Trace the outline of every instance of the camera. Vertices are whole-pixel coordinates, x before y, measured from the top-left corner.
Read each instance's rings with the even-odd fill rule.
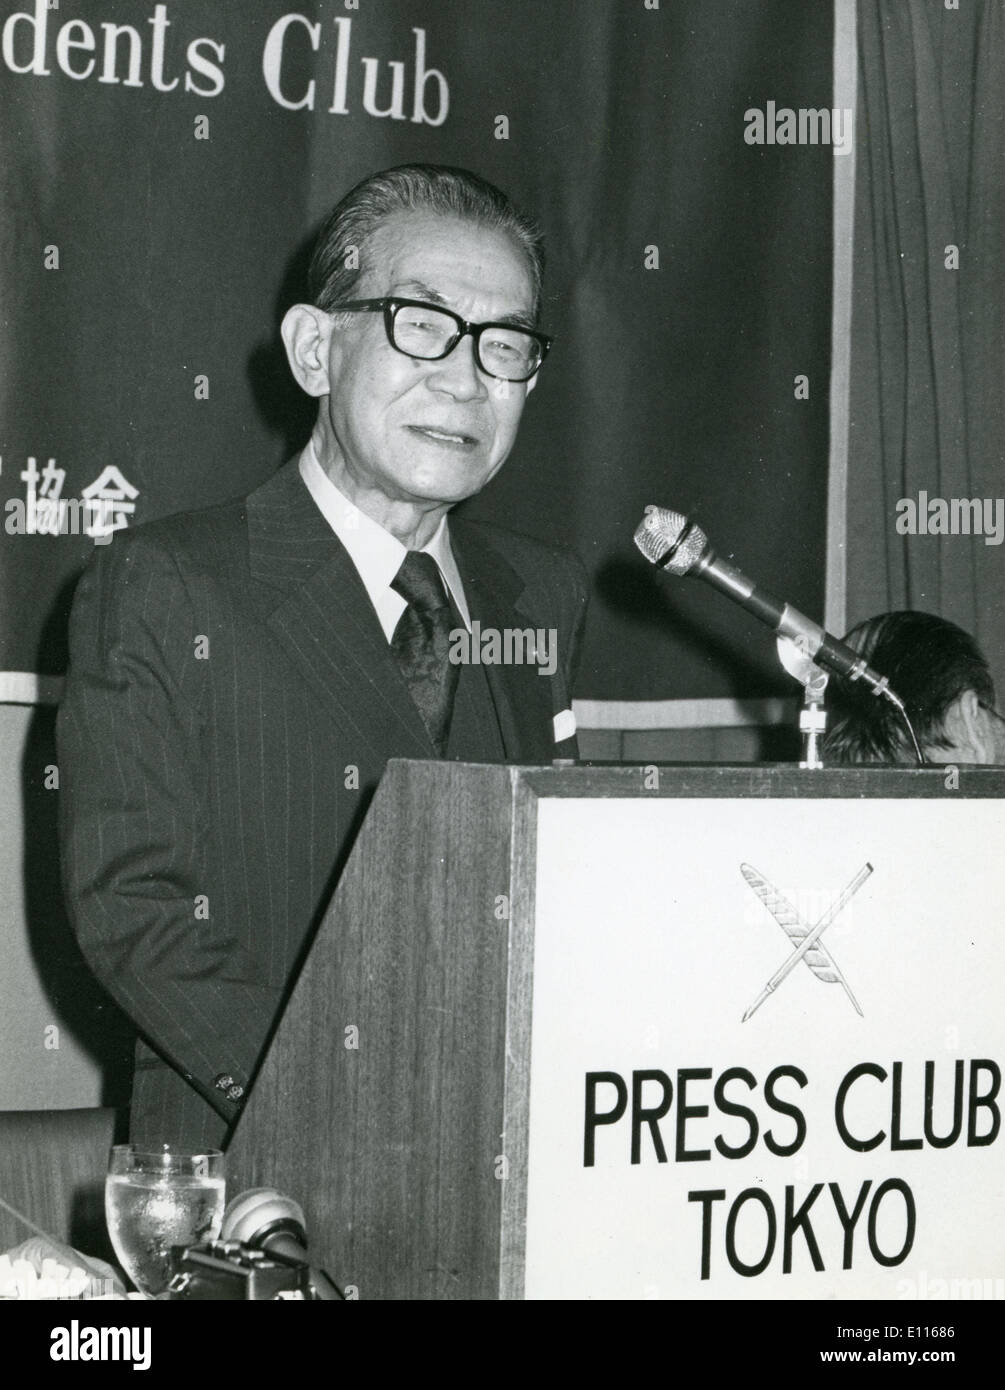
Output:
[[[217,1240],[190,1246],[173,1246],[171,1263],[172,1274],[167,1293],[171,1300],[259,1301],[288,1300],[310,1301],[316,1298],[307,1263],[278,1253],[267,1254],[239,1241]]]

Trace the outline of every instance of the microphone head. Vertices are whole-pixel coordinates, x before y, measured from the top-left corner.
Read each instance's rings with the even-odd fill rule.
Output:
[[[697,563],[708,548],[708,540],[702,529],[681,513],[649,504],[645,510],[645,514],[634,535],[635,543],[642,554],[652,563],[658,564],[669,573],[678,576],[686,576]]]
[[[259,1188],[245,1191],[232,1199],[225,1210],[219,1239],[239,1241],[254,1246],[259,1235],[281,1224],[288,1230],[294,1227],[298,1229],[302,1241],[305,1224],[304,1212],[296,1202],[273,1189]]]

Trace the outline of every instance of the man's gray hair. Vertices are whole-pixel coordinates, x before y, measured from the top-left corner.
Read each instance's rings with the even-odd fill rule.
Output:
[[[309,292],[312,304],[328,312],[351,298],[365,267],[366,248],[373,235],[386,219],[401,212],[418,211],[459,218],[508,234],[525,257],[531,275],[535,323],[540,313],[544,264],[543,238],[535,223],[515,207],[505,193],[477,175],[462,168],[424,164],[408,164],[367,176],[344,196],[327,217],[318,234],[309,265]]]

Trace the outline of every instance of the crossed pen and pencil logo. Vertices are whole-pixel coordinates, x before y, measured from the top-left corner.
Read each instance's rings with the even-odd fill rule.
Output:
[[[750,865],[741,862],[740,870],[747,883],[792,942],[795,947],[742,1016],[745,1023],[802,959],[817,978],[825,983],[839,983],[858,1014],[863,1017],[863,1012],[832,954],[822,942],[822,936],[873,871],[872,865],[866,862],[827,911],[813,925],[807,925],[787,899],[762,875]]]

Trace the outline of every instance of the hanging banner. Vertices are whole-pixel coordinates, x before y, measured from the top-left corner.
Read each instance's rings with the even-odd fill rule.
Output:
[[[780,687],[770,646],[744,617],[682,587],[668,595],[635,555],[630,537],[647,502],[699,509],[719,544],[735,545],[753,572],[812,613],[822,606],[833,159],[852,136],[831,118],[831,16],[776,0],[752,6],[630,0],[466,0],[462,7],[417,0],[270,0],[246,7],[215,0],[0,0],[0,107],[5,153],[0,173],[0,514],[0,672],[59,677],[66,668],[66,616],[81,566],[125,527],[246,494],[305,443],[314,409],[289,376],[277,329],[284,310],[303,295],[306,252],[321,217],[360,177],[411,160],[468,166],[497,184],[543,223],[549,253],[542,327],[556,338],[510,461],[470,512],[578,549],[595,584],[579,694],[599,699],[772,693]],[[815,115],[791,140],[778,122],[788,106]]]

